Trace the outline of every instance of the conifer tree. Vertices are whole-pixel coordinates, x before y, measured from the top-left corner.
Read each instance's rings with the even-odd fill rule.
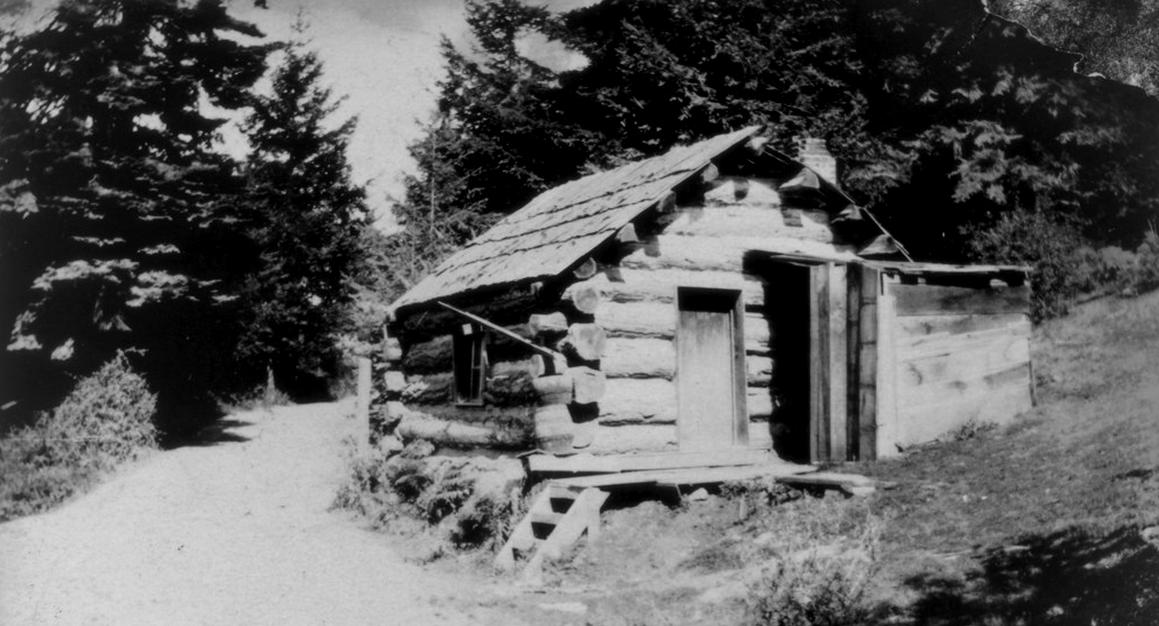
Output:
[[[293,40],[284,47],[282,61],[273,72],[271,93],[256,98],[245,126],[251,145],[248,167],[249,232],[261,252],[242,292],[244,334],[239,345],[239,355],[249,370],[270,366],[283,390],[308,395],[335,373],[339,357],[335,336],[349,324],[354,287],[353,278],[360,260],[360,237],[369,226],[364,187],[353,182],[346,152],[355,119],[334,120],[341,102],[323,83],[323,65],[304,39],[304,26],[300,20]]]
[[[238,109],[247,102],[249,89],[264,71],[267,48],[246,38],[261,36],[255,27],[231,18],[221,0],[66,0],[40,31],[5,38],[0,54],[0,310],[0,326],[5,346],[2,401],[38,390],[54,395],[50,379],[89,372],[118,349],[130,349],[166,402],[182,404],[170,390],[212,389],[231,345],[227,311],[237,279],[236,255],[247,249],[235,226],[238,194],[243,190],[234,162],[214,147],[225,118],[206,114],[205,101],[221,109]]]
[[[1134,247],[1159,206],[1159,104],[1140,91],[1073,72],[1076,56],[1041,43],[1019,26],[991,14],[982,0],[784,0],[604,0],[557,16],[513,0],[471,0],[467,19],[478,46],[469,54],[444,45],[447,77],[441,84],[438,122],[411,148],[419,167],[399,208],[405,224],[436,224],[440,215],[453,216],[449,224],[475,225],[472,217],[512,212],[534,193],[584,173],[754,123],[765,124],[773,146],[792,154],[795,140],[805,134],[824,138],[841,163],[841,185],[859,202],[871,208],[914,253],[923,258],[962,261],[972,255],[967,234],[1013,212],[1047,211],[1080,226],[1095,240]],[[551,72],[523,54],[522,37],[542,36],[564,45],[587,62],[569,71]],[[468,238],[471,229],[432,229],[449,240]]]

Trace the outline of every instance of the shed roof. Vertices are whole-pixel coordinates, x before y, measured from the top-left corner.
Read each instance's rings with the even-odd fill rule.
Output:
[[[394,310],[430,302],[467,291],[507,284],[529,282],[559,275],[591,253],[621,228],[652,207],[671,190],[710,164],[712,160],[752,137],[762,127],[752,126],[687,146],[675,148],[665,154],[578,179],[543,192],[524,207],[509,215],[440,264],[433,272],[394,303]]]
[[[861,260],[862,265],[888,273],[909,276],[960,275],[1001,277],[1011,275],[1026,276],[1032,272],[1032,267],[1021,265],[993,265],[973,264],[969,265],[917,262]]]

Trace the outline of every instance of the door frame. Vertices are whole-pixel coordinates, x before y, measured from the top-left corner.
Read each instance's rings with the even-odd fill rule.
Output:
[[[720,310],[729,312],[732,334],[732,417],[731,447],[747,447],[749,440],[749,422],[747,404],[747,373],[744,332],[744,303],[742,290],[734,288],[722,288],[691,285],[676,285],[674,299],[676,314],[674,334],[676,352],[675,385],[677,397],[677,440],[679,446],[681,423],[685,420],[681,401],[681,349],[680,342],[682,323],[681,312],[699,310],[684,307],[693,298],[720,298],[724,305]]]
[[[810,463],[843,462],[852,460],[850,445],[849,379],[858,379],[856,362],[849,349],[851,333],[856,344],[857,326],[850,326],[849,308],[858,306],[856,299],[850,304],[847,274],[849,265],[839,263],[827,262],[810,266],[810,404],[809,419],[810,441]]]

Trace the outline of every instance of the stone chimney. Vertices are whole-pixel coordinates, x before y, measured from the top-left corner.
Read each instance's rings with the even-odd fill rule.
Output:
[[[801,163],[815,171],[821,177],[835,186],[839,186],[837,174],[837,161],[828,150],[824,139],[806,136],[802,140],[798,158]]]

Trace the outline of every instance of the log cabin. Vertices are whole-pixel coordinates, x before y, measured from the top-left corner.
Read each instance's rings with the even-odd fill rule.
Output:
[[[393,304],[386,328],[385,399],[379,425],[401,439],[482,454],[537,452],[549,455],[726,454],[816,463],[883,458],[973,423],[1005,423],[1033,404],[1028,271],[1021,267],[919,263],[901,258],[902,249],[864,208],[857,206],[837,185],[837,165],[820,140],[805,140],[796,159],[774,149],[750,127],[576,180],[544,192],[459,250]]]

